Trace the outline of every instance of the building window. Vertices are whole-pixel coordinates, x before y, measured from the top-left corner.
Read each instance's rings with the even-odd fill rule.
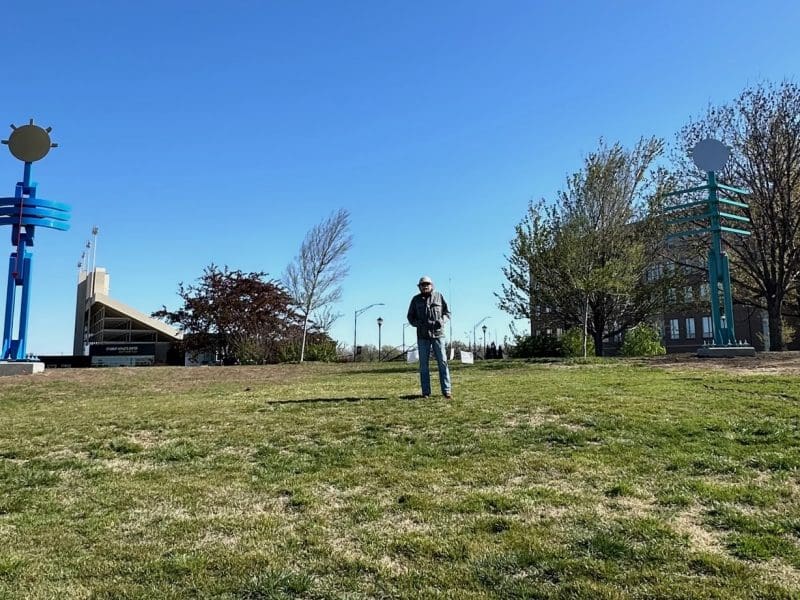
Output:
[[[694,292],[692,287],[688,286],[684,288],[684,301],[687,303],[692,303],[694,300]]]
[[[702,318],[703,338],[713,338],[713,332],[712,321],[710,316],[704,316]]]
[[[693,339],[696,337],[695,322],[695,318],[685,318],[686,339]]]
[[[646,272],[646,280],[649,282],[653,282],[657,280],[661,277],[663,272],[663,267],[659,263],[648,268]]]
[[[700,285],[700,297],[703,299],[708,299],[710,296],[710,289],[709,284],[705,283]]]
[[[670,339],[674,340],[679,339],[680,335],[679,328],[679,319],[670,319]]]
[[[668,288],[667,295],[667,299],[669,304],[675,304],[676,300],[676,290],[673,288]]]

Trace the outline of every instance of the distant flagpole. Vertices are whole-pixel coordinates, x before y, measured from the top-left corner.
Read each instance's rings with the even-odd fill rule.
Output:
[[[449,359],[452,360],[454,359],[454,350],[452,330],[452,312],[450,318],[448,319],[449,323],[449,334],[450,354]],[[452,303],[452,278],[448,276],[448,297],[450,301],[449,307]]]
[[[452,303],[452,279],[450,276],[448,279],[449,288],[448,291],[448,296],[450,300],[449,305],[453,304]],[[449,320],[449,335],[451,346],[453,342],[452,333],[452,315]]]
[[[97,226],[93,226],[92,231],[92,274],[91,291],[91,295],[94,296],[95,290],[95,281],[96,259],[97,241],[97,237],[99,232],[99,228]]]

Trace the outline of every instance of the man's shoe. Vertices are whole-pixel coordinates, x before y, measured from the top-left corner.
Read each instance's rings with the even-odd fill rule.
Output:
[[[424,394],[420,397],[423,399],[427,399],[430,398],[430,395],[428,394]]]
[[[444,398],[450,400],[453,398],[452,394],[450,393],[446,393],[445,395],[444,393]]]

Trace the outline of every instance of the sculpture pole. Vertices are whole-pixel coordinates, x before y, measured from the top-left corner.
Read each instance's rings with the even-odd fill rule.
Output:
[[[707,259],[713,336],[713,344],[698,350],[698,356],[727,356],[754,355],[754,349],[746,343],[736,339],[728,255],[722,250],[722,233],[749,236],[751,231],[724,224],[731,221],[737,223],[750,223],[749,218],[728,211],[733,207],[747,209],[748,205],[740,200],[725,196],[725,194],[740,198],[748,196],[747,191],[718,183],[716,175],[726,164],[730,151],[724,144],[710,138],[697,143],[692,152],[693,159],[697,167],[706,172],[707,184],[670,193],[666,196],[676,196],[703,191],[708,191],[706,199],[666,207],[665,212],[685,215],[669,220],[668,224],[674,226],[693,224],[702,228],[671,233],[667,238],[682,238],[703,235],[710,235],[710,246]],[[722,204],[726,210],[720,210]]]
[[[14,197],[0,198],[0,225],[11,225],[11,242],[15,249],[10,255],[9,262],[1,360],[24,361],[27,355],[27,330],[29,321],[33,256],[30,250],[33,246],[36,227],[44,227],[64,231],[69,230],[70,210],[69,205],[35,197],[37,184],[30,179],[32,163],[44,157],[55,144],[51,143],[49,135],[51,128],[45,129],[35,125],[32,118],[29,124],[19,127],[11,126],[13,131],[8,140],[2,140],[2,144],[7,144],[12,155],[24,163],[23,180],[17,183]],[[21,288],[17,338],[14,337],[17,289]]]

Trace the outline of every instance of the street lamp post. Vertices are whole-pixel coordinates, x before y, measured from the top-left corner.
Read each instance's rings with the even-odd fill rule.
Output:
[[[481,327],[483,334],[483,349],[484,359],[486,356],[486,332],[488,328],[485,324]]]
[[[487,316],[482,319],[476,323],[473,327],[472,332],[472,340],[473,350],[477,349],[476,336],[476,329],[485,321],[491,317]]]
[[[405,328],[410,326],[410,324],[408,323],[403,323],[402,332],[402,340],[403,354],[404,358],[406,357],[406,353],[405,334]]]
[[[377,319],[378,331],[378,362],[381,362],[381,332],[383,321],[382,317],[378,317]]]
[[[354,332],[353,355],[353,362],[357,361],[356,360],[357,344],[357,320],[358,316],[371,308],[375,306],[383,306],[385,303],[373,303],[354,312]]]

